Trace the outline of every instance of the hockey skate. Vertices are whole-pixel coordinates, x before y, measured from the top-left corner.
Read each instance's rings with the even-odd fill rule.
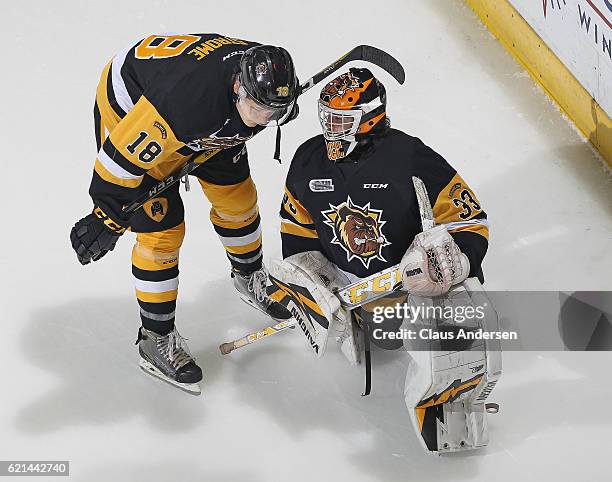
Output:
[[[231,276],[235,287],[239,293],[240,298],[249,305],[275,320],[282,321],[290,319],[292,315],[286,308],[269,297],[266,289],[268,281],[268,275],[264,267],[249,273],[244,273],[237,270],[232,270]]]
[[[199,383],[202,379],[202,371],[189,352],[184,338],[175,329],[167,335],[161,335],[141,327],[139,331],[137,342],[141,358],[140,366],[145,372],[194,395],[198,395],[202,392]]]

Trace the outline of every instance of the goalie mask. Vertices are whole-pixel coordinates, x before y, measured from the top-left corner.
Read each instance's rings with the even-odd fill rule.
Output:
[[[388,126],[386,115],[386,92],[384,87],[367,68],[352,68],[346,73],[341,75],[330,82],[323,88],[318,102],[319,118],[322,127],[327,149],[327,155],[330,160],[336,161],[347,156],[353,151],[360,141],[368,136],[379,132]]]

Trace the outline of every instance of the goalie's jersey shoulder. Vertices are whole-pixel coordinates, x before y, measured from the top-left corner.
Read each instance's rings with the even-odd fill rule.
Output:
[[[239,62],[244,51],[259,44],[214,33],[151,35],[118,53],[112,64],[112,82],[117,98],[123,97],[128,105],[136,103],[141,96],[145,96],[172,128],[181,142],[203,137],[219,127],[219,119],[229,118],[232,113],[232,78],[239,68]]]

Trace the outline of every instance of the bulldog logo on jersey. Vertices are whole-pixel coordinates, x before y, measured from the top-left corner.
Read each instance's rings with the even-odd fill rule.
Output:
[[[159,198],[154,198],[148,201],[143,205],[143,209],[146,214],[152,219],[157,222],[161,222],[167,214],[168,210],[168,199],[161,197]]]
[[[322,212],[325,224],[332,228],[334,235],[331,243],[339,245],[346,251],[348,263],[355,258],[361,261],[365,268],[369,268],[370,262],[374,259],[378,259],[384,262],[386,261],[382,254],[382,249],[391,244],[382,232],[382,228],[386,222],[382,220],[383,211],[371,208],[369,203],[363,206],[358,206],[353,203],[349,196],[346,201],[336,206],[330,204],[330,209]]]
[[[223,135],[224,128],[231,122],[231,118],[227,118],[221,127],[207,137],[191,140],[193,141],[187,143],[187,146],[193,150],[198,151],[216,149],[227,149],[244,143],[253,137],[254,133],[247,136],[240,136],[238,133],[231,136]]]
[[[197,139],[187,143],[187,146],[194,151],[199,151],[215,149],[227,149],[244,143],[253,136],[243,137],[236,135],[232,137],[217,137],[213,135],[210,137]]]

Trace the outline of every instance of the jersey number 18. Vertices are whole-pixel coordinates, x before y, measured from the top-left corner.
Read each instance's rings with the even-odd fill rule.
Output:
[[[155,158],[159,156],[163,150],[161,145],[155,141],[152,140],[147,143],[145,147],[141,149],[138,155],[139,160],[144,163],[149,163],[155,160]],[[141,131],[138,137],[130,144],[126,147],[127,151],[131,154],[135,154],[137,149],[145,140],[149,135],[146,131]]]

